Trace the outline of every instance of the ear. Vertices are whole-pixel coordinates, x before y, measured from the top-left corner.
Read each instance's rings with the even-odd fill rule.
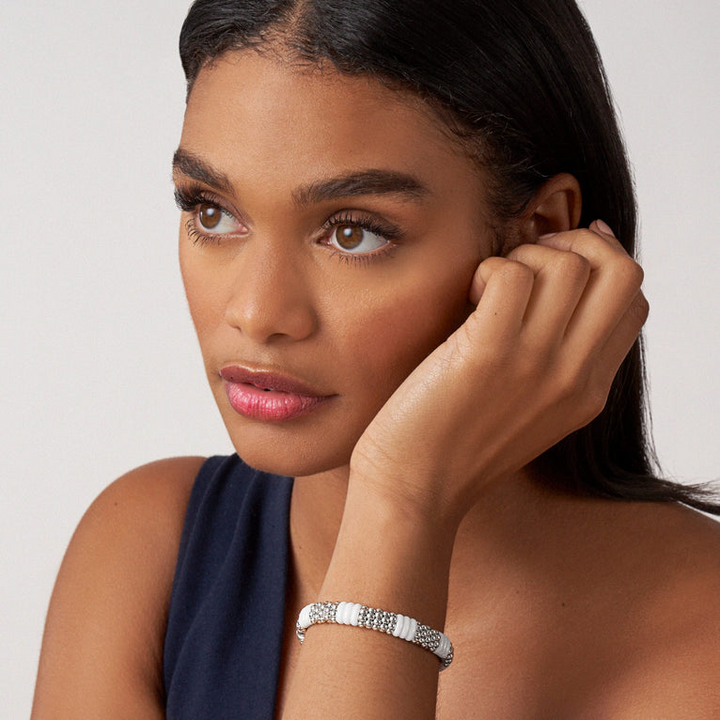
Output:
[[[520,225],[520,232],[522,236],[522,242],[533,243],[542,235],[550,233],[560,232],[576,229],[580,221],[582,204],[580,185],[575,177],[568,173],[560,173],[547,180],[541,187],[531,201],[523,214]]]

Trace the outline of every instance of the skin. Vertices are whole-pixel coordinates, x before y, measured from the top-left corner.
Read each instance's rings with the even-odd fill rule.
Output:
[[[188,104],[180,147],[230,177],[236,191],[227,203],[245,223],[226,223],[239,231],[219,244],[199,246],[186,236],[180,239],[180,260],[188,301],[203,353],[208,379],[236,450],[256,467],[306,476],[346,465],[358,438],[396,387],[467,316],[469,287],[480,259],[490,251],[478,199],[483,181],[427,114],[418,111],[416,102],[398,103],[393,93],[364,80],[350,81],[331,73],[318,76],[283,71],[283,66],[249,55],[240,63],[225,61],[197,80]],[[274,369],[301,379],[334,399],[306,419],[280,425],[246,421],[230,407],[217,370],[234,362],[251,368]],[[290,198],[300,187],[356,171],[385,167],[417,177],[429,192],[419,201],[400,196],[343,198],[298,209]],[[349,212],[360,219],[369,215],[400,226],[408,237],[387,255],[343,256],[323,242],[321,227],[328,217]],[[241,92],[231,93],[226,90],[248,67],[255,71],[255,83],[241,81]],[[220,104],[226,110],[209,121],[207,108]],[[182,187],[188,176],[176,171],[176,180]],[[423,143],[423,154],[417,154],[418,137]],[[278,456],[278,441],[286,450]],[[323,96],[321,109],[314,99]]]
[[[210,384],[236,450],[253,466],[296,476],[290,515],[292,562],[278,708],[282,718],[609,718],[712,717],[718,715],[720,540],[717,524],[679,506],[590,500],[556,494],[525,468],[532,458],[600,412],[613,376],[647,316],[639,269],[603,225],[577,230],[581,194],[572,176],[550,179],[511,230],[519,245],[505,258],[492,257],[491,211],[484,199],[485,179],[423,105],[368,79],[341,76],[329,68],[309,71],[275,55],[236,52],[202,70],[190,95],[180,146],[185,156],[224,176],[231,186],[201,182],[215,206],[227,209],[217,242],[193,243],[201,215],[197,207],[184,212],[180,238],[180,265]],[[51,601],[33,717],[162,718],[161,657],[171,582],[188,494],[201,459],[185,457],[140,468],[113,484],[91,507],[72,540]],[[451,636],[457,659],[442,676],[433,655],[376,633],[329,625],[310,628],[301,651],[292,633],[299,608],[321,598],[348,598],[411,615]],[[234,413],[217,371],[234,363],[291,375],[332,398],[309,414],[285,423],[254,422]],[[363,169],[384,169],[411,175],[426,189],[419,197],[373,192],[298,205],[294,198],[304,186]],[[357,263],[333,246],[325,222],[336,215],[376,218],[402,228],[402,239],[386,253],[383,242]],[[186,193],[192,183],[186,162],[176,166],[175,183]]]

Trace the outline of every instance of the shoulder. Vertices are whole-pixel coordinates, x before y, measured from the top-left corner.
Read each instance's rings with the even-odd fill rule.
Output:
[[[623,685],[628,704],[626,708],[647,716],[680,717],[720,717],[720,555],[720,522],[677,504],[648,509],[655,526],[647,528],[643,552],[638,556],[645,564],[638,566],[637,573],[646,592],[644,599],[633,612],[637,629],[636,643],[630,643],[628,649],[635,659]]]
[[[93,708],[98,716],[112,716],[115,705],[126,708],[136,702],[134,718],[154,717],[148,710],[162,693],[161,663],[164,627],[185,513],[194,480],[204,460],[198,456],[157,461],[131,471],[108,486],[91,505],[78,525],[65,555],[51,599],[43,642],[36,694],[34,717],[44,717],[43,712],[67,706],[69,718],[79,709],[72,705],[72,698],[82,697],[86,709]]]
[[[657,609],[678,610],[676,618],[686,617],[690,622],[694,618],[706,618],[708,613],[720,619],[720,537],[720,522],[699,512],[677,504],[660,504],[652,512],[652,526],[647,526],[644,544],[650,569],[654,567],[663,600],[657,603]],[[714,602],[706,603],[710,598],[714,598]]]
[[[720,648],[720,522],[684,506],[673,503],[641,503],[629,508],[634,527],[626,522],[617,541],[623,550],[615,556],[616,565],[624,564],[623,581],[638,592],[632,596],[638,611],[637,622],[646,621],[649,633],[661,644],[668,640],[668,646],[674,646],[680,638],[699,640],[713,633],[717,633]]]
[[[132,470],[109,485],[93,502],[81,520],[69,546],[62,570],[79,554],[87,562],[94,562],[101,571],[111,559],[117,565],[128,563],[131,577],[147,569],[150,564],[156,571],[160,565],[172,565],[177,551],[188,501],[195,478],[205,459],[197,457],[183,457],[156,461]]]
[[[179,457],[156,461],[132,470],[109,485],[92,504],[83,518],[76,532],[76,536],[95,526],[99,529],[113,529],[117,532],[126,532],[131,536],[138,530],[142,535],[163,536],[163,531],[177,530],[178,522],[181,527],[193,483],[205,459],[200,457]]]
[[[570,519],[563,529],[570,542],[553,546],[565,568],[560,574],[562,592],[570,601],[558,610],[555,596],[542,606],[549,621],[541,619],[543,630],[552,627],[546,658],[559,658],[558,662],[547,662],[556,677],[564,679],[550,688],[559,695],[553,701],[575,709],[562,716],[604,718],[720,718],[720,523],[682,505],[671,503],[635,503],[605,500],[569,501]]]
[[[690,645],[694,645],[699,651],[701,645],[710,650],[705,659],[714,661],[716,672],[720,671],[720,522],[684,507],[675,506],[674,517],[667,518],[666,527],[659,525],[658,536],[665,535],[666,548],[664,593],[663,600],[657,602],[655,606],[659,621],[679,628],[685,635]],[[671,625],[670,619],[676,621]],[[698,656],[700,662],[704,661]]]

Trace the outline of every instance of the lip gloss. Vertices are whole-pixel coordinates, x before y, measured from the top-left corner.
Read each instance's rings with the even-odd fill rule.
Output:
[[[243,383],[237,383],[225,382],[226,393],[230,403],[234,410],[245,417],[256,420],[275,422],[293,419],[308,412],[324,402],[327,398],[322,396],[313,396],[263,389]]]
[[[311,388],[300,382],[274,373],[253,371],[239,366],[229,366],[220,371],[228,399],[234,410],[248,419],[271,422],[287,421],[308,413],[331,397],[314,392]]]

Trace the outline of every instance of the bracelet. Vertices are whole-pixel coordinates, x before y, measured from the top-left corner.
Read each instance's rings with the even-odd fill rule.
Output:
[[[447,668],[453,660],[454,650],[449,638],[443,633],[421,624],[413,618],[351,602],[316,602],[305,606],[300,612],[296,626],[296,635],[302,645],[307,628],[316,623],[333,623],[356,626],[383,632],[416,644],[434,653],[441,661],[441,670]]]

